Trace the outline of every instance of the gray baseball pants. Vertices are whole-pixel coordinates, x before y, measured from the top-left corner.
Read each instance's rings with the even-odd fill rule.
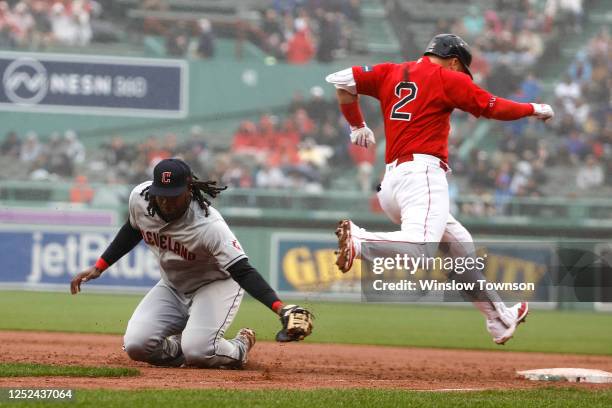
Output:
[[[225,331],[229,327],[239,308],[244,292],[232,278],[213,282],[201,287],[189,296],[179,293],[161,280],[145,296],[137,307],[128,323],[124,339],[124,348],[130,358],[137,361],[147,362],[153,365],[178,367],[184,365],[208,368],[239,366],[245,353],[244,346],[241,342],[223,339]]]

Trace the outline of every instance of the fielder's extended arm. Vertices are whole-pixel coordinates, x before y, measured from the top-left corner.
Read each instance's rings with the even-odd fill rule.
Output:
[[[245,258],[240,260],[228,268],[228,271],[234,280],[248,293],[254,298],[272,310],[276,313],[284,306],[274,290],[268,284],[254,267],[249,263],[248,259]]]
[[[105,270],[134,248],[142,239],[141,232],[133,227],[128,220],[121,228],[111,243],[102,255],[97,261],[96,264],[78,275],[71,281],[71,293],[76,294],[80,291],[81,283],[98,278],[102,273]]]
[[[142,235],[140,231],[132,226],[128,219],[119,231],[114,239],[109,246],[95,264],[106,269],[113,264],[130,251],[137,246],[142,239]]]
[[[228,271],[234,280],[248,293],[254,298],[271,309],[280,316],[282,328],[276,335],[276,340],[282,342],[297,341],[302,340],[312,332],[312,322],[313,316],[307,309],[294,305],[285,305],[278,297],[276,293],[263,278],[255,268],[245,258],[240,260],[228,268]]]

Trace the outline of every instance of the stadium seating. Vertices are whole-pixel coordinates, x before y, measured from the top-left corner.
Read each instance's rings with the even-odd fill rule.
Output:
[[[37,161],[19,166],[28,172],[5,173],[0,188],[0,199],[8,202],[59,200],[67,198],[61,180],[69,184],[75,175],[86,175],[92,183],[135,183],[151,166],[148,144],[154,139],[162,146],[167,138],[176,138],[175,148],[167,148],[164,154],[187,154],[192,128],[201,127],[200,139],[208,151],[208,163],[196,166],[205,175],[228,181],[236,190],[220,200],[223,206],[250,205],[274,208],[281,206],[289,210],[355,207],[355,211],[371,212],[370,200],[381,169],[384,144],[380,143],[369,173],[370,183],[361,183],[348,153],[347,129],[333,102],[331,89],[322,81],[325,73],[355,64],[416,57],[435,32],[443,28],[468,30],[458,16],[482,17],[494,26],[496,16],[515,25],[501,30],[516,35],[511,29],[532,23],[546,45],[541,57],[509,71],[512,85],[504,96],[519,100],[526,97],[553,102],[558,115],[551,126],[541,126],[531,121],[508,124],[471,120],[466,114],[453,115],[451,142],[452,192],[456,213],[465,217],[514,216],[606,218],[610,208],[598,200],[582,202],[574,197],[609,197],[612,193],[609,116],[596,91],[609,81],[609,71],[601,78],[574,78],[582,88],[589,114],[572,135],[563,119],[574,114],[568,100],[554,96],[563,73],[576,74],[576,64],[605,65],[591,49],[611,42],[604,29],[609,23],[609,7],[605,1],[584,1],[585,17],[568,28],[567,16],[560,12],[547,20],[543,1],[530,2],[532,9],[492,0],[444,2],[436,0],[411,2],[362,0],[358,17],[331,8],[325,11],[336,14],[341,28],[354,27],[345,44],[335,50],[333,63],[318,63],[315,58],[304,67],[287,64],[268,43],[262,20],[273,2],[262,0],[236,1],[188,0],[143,2],[132,0],[102,1],[104,11],[89,10],[94,34],[87,48],[52,41],[42,49],[39,43],[13,43],[15,50],[30,50],[158,57],[168,57],[168,33],[156,33],[144,22],[155,20],[169,26],[184,22],[192,49],[198,38],[198,20],[207,19],[216,35],[214,57],[203,60],[190,51],[174,57],[189,60],[192,79],[200,82],[192,87],[192,113],[182,121],[157,121],[90,117],[66,116],[67,125],[57,116],[40,117],[39,129],[31,129],[31,119],[16,115],[7,122],[23,141],[30,130],[37,130],[43,147],[47,145],[52,134],[74,128],[87,151],[88,161],[74,164],[74,172],[59,178]],[[295,105],[305,105],[307,121],[313,122],[311,130],[300,129],[296,153],[312,158],[309,143],[334,153],[324,160],[314,157],[318,164],[298,162],[281,169],[286,179],[285,188],[296,189],[299,184],[310,190],[300,203],[279,199],[286,193],[257,188],[257,176],[269,160],[270,151],[245,157],[233,151],[231,145],[242,121],[258,122],[269,115],[278,133],[285,122],[297,121]],[[498,71],[503,72],[504,53],[496,49],[480,50],[483,41],[466,30],[465,35],[486,62],[476,70],[477,80],[489,88],[499,86]],[[125,169],[107,160],[109,137],[118,136],[135,155]],[[306,1],[304,11],[278,9],[291,17],[289,31],[297,29],[296,21],[303,19],[316,36],[321,22]],[[365,103],[366,118],[377,134],[381,135],[376,105]],[[114,41],[95,33],[108,22],[121,27]],[[27,183],[10,181],[49,177],[61,182],[32,184],[32,195],[25,194]],[[263,87],[246,94],[244,84],[254,80]],[[332,200],[328,192],[347,191]],[[219,93],[216,98],[205,92],[211,88]],[[474,170],[473,163],[480,163],[482,171]],[[2,163],[20,159],[6,156]],[[537,18],[530,20],[533,11],[538,11]],[[239,72],[243,82],[233,80]],[[291,98],[301,94],[301,102]]]

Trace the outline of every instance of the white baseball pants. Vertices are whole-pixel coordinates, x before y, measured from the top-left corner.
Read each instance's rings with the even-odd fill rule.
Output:
[[[359,242],[379,242],[383,241],[421,244],[445,242],[454,243],[473,243],[470,233],[449,213],[449,203],[448,186],[446,178],[446,171],[440,167],[440,160],[430,155],[414,154],[414,160],[395,165],[395,162],[387,165],[385,175],[382,181],[378,197],[381,207],[392,221],[397,224],[401,224],[401,230],[392,232],[370,232],[358,227],[353,232],[353,237]]]
[[[386,170],[378,196],[381,207],[393,222],[401,225],[401,230],[390,232],[371,232],[354,225],[352,236],[355,241],[357,257],[361,256],[362,248],[367,248],[367,243],[384,243],[384,245],[376,245],[376,256],[385,256],[394,257],[398,250],[411,252],[412,256],[433,256],[439,243],[444,243],[449,256],[456,257],[474,254],[475,250],[472,237],[465,227],[449,213],[449,200],[446,170],[442,167],[439,159],[431,155],[415,154],[413,160],[397,164],[397,161],[386,165]],[[507,308],[496,293],[490,292],[491,302],[474,301],[474,305],[486,316],[488,322],[487,329],[495,338],[507,328],[497,322],[500,314],[507,314]],[[369,258],[369,253],[363,256]]]

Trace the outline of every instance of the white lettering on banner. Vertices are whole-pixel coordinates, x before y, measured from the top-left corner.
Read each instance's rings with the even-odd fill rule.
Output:
[[[109,76],[82,75],[76,74],[52,74],[50,77],[50,92],[54,94],[88,95],[111,95],[112,87],[112,78]]]
[[[78,251],[78,240],[76,236],[70,235],[66,241],[66,249],[67,253],[66,266],[67,272],[71,275],[75,275],[80,272],[80,268],[77,263]]]
[[[83,233],[80,239],[80,269],[83,270],[93,265],[106,248],[109,242],[105,236],[101,234]]]
[[[118,97],[122,97],[141,98],[145,97],[147,93],[147,80],[142,77],[128,77],[118,76],[114,78],[114,95]]]
[[[61,276],[64,272],[65,254],[64,247],[57,243],[50,243],[43,248],[42,253],[42,263],[45,267],[47,274],[52,277],[57,277]]]
[[[88,95],[93,95],[110,96],[111,94],[117,97],[136,98],[143,98],[147,95],[148,87],[147,81],[144,77],[104,76],[85,74],[87,75],[81,75],[74,73],[68,74],[51,74],[49,80],[49,89],[51,94]]]
[[[140,263],[139,256],[140,253],[136,253],[136,262],[131,266],[128,257],[122,257],[117,263],[120,268],[111,268],[114,270],[108,272],[113,276],[117,277],[119,270],[123,271],[124,277],[132,279],[138,279],[143,277],[143,273],[142,268],[137,268]]]
[[[73,276],[94,264],[97,259],[111,242],[111,238],[101,233],[86,233],[65,235],[65,237],[57,237],[58,234],[50,234],[46,236],[48,242],[44,242],[44,233],[34,231],[31,251],[31,266],[30,273],[27,278],[27,282],[34,283],[44,282],[44,277],[57,278],[66,275],[66,283]],[[158,260],[145,247],[137,246],[130,254],[123,257],[104,274],[116,279],[125,279],[136,280],[149,279],[158,280],[160,276]]]
[[[41,259],[40,253],[41,247],[40,242],[42,239],[42,234],[38,232],[33,234],[32,256],[31,263],[31,269],[30,274],[27,278],[27,282],[40,282],[42,273],[41,270]]]

